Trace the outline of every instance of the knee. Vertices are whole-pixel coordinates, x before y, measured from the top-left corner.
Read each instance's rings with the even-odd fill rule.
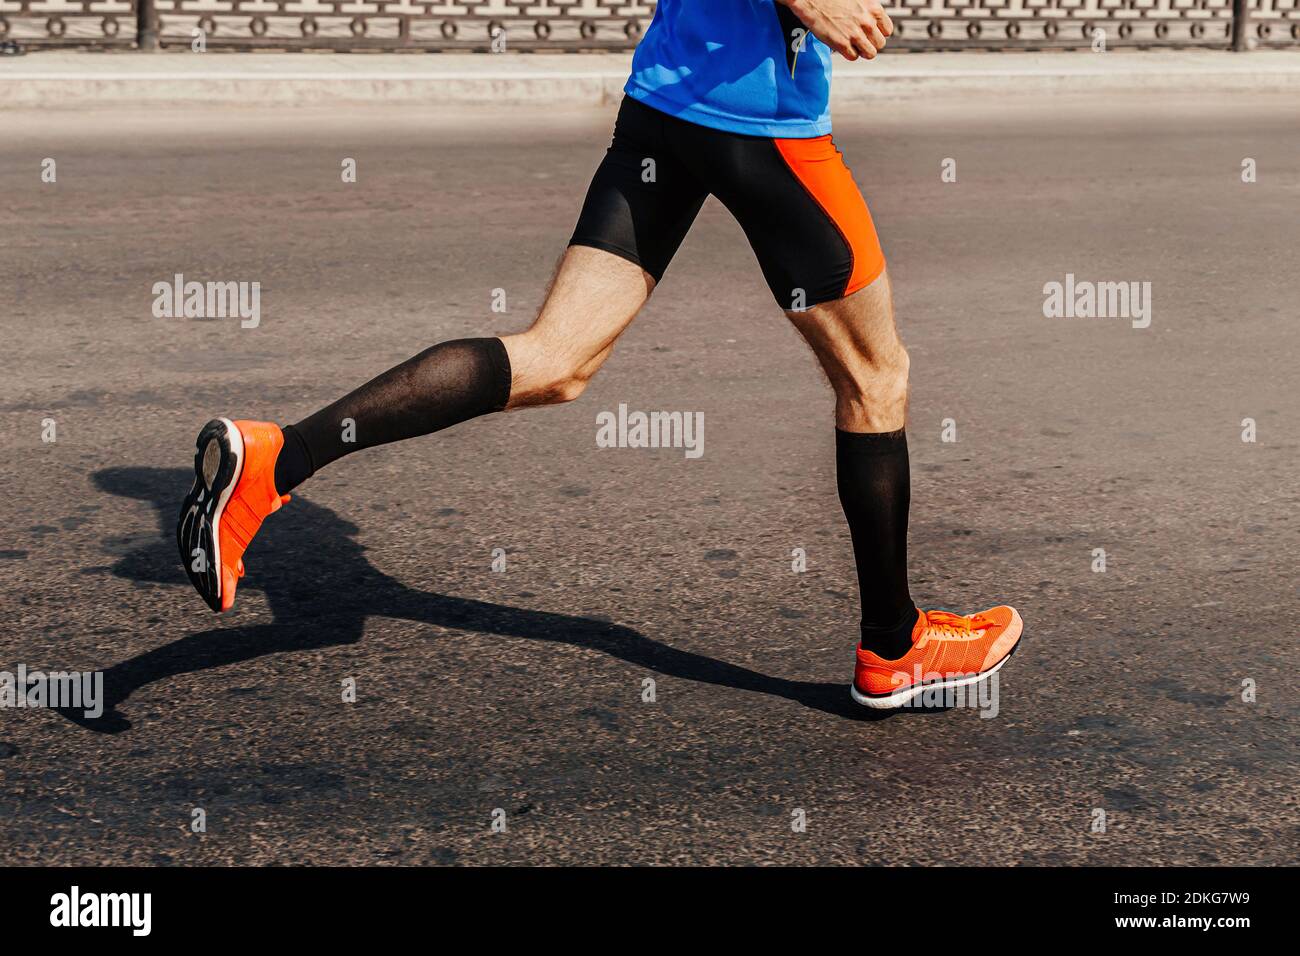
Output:
[[[905,396],[909,386],[910,366],[910,356],[904,347],[900,343],[893,358],[888,362],[883,370],[883,375],[888,388]]]
[[[545,404],[560,404],[574,401],[581,396],[586,389],[591,377],[580,370],[569,369],[558,372],[550,378],[544,387],[543,392]]]
[[[894,401],[905,399],[908,388],[910,369],[910,357],[901,344],[885,355],[865,356],[855,367],[849,377],[850,387],[855,398],[878,401]]]
[[[505,339],[511,362],[512,380],[510,406],[516,407],[560,404],[573,401],[583,393],[595,370],[595,364],[541,342],[530,341],[526,335]]]
[[[572,402],[582,395],[591,377],[581,368],[562,365],[540,368],[534,368],[531,373],[516,379],[512,387],[512,405],[523,406],[552,405]]]
[[[855,431],[877,432],[892,431],[902,427],[905,419],[908,391],[910,360],[904,348],[900,345],[885,356],[864,357],[852,366],[841,380],[841,386],[837,390],[837,420],[840,426]]]

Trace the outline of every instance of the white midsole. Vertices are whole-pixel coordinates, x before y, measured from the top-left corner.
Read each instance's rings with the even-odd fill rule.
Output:
[[[220,556],[220,521],[226,505],[241,477],[244,454],[244,445],[241,433],[231,420],[221,417],[220,421],[226,426],[235,465],[231,479],[218,498],[213,514],[211,525],[213,544],[213,557],[217,589],[217,597],[220,598],[223,582],[222,568]]]
[[[960,687],[969,685],[985,679],[1000,669],[1010,657],[1009,653],[990,669],[981,673],[965,675],[931,683],[917,683],[886,697],[870,697],[860,694],[853,684],[850,689],[852,697],[857,703],[876,709],[893,709],[904,705],[920,694],[927,691]]]

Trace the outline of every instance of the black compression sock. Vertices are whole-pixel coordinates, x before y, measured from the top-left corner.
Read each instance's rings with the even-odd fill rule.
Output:
[[[837,429],[837,488],[852,536],[862,607],[861,646],[889,660],[903,656],[911,646],[911,632],[917,613],[908,589],[906,568],[906,544],[908,511],[910,504],[910,475],[905,430],[885,433],[851,433]]]
[[[284,439],[283,446],[276,460],[274,478],[276,489],[279,494],[285,494],[308,478],[315,472],[306,443],[301,434],[293,425],[282,428]]]
[[[428,434],[480,415],[504,409],[509,400],[511,381],[510,361],[502,340],[496,337],[455,340],[436,345],[376,377],[339,400],[285,430],[284,472],[277,459],[276,488],[282,495],[317,470],[356,450]]]
[[[869,651],[886,660],[896,660],[904,656],[913,647],[912,632],[920,612],[913,606],[898,623],[891,627],[881,628],[869,627],[864,623],[860,629],[860,647]]]

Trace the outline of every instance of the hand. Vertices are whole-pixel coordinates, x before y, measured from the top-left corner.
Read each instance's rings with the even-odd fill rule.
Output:
[[[862,57],[873,59],[885,47],[887,38],[893,34],[893,24],[879,0],[777,0],[789,8],[813,35],[850,61]]]

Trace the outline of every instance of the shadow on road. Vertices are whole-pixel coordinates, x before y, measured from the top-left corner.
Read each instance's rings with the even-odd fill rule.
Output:
[[[563,643],[594,649],[657,674],[780,697],[838,717],[859,720],[881,719],[891,712],[873,712],[852,702],[845,683],[815,683],[774,677],[655,641],[628,627],[590,618],[526,609],[416,590],[372,567],[355,537],[359,529],[329,510],[298,497],[261,531],[255,551],[256,581],[245,579],[240,591],[264,589],[272,611],[272,623],[206,629],[112,666],[104,674],[104,713],[94,720],[66,710],[64,717],[97,732],[117,733],[132,726],[118,707],[141,687],[173,676],[229,665],[271,654],[346,645],[362,640],[367,617],[386,617],[466,631]],[[156,541],[123,557],[113,567],[113,574],[133,581],[172,584],[188,588],[173,541],[175,510],[193,474],[185,469],[112,468],[95,473],[94,484],[106,493],[148,501],[155,509],[161,535]],[[200,600],[178,588],[175,600]]]

